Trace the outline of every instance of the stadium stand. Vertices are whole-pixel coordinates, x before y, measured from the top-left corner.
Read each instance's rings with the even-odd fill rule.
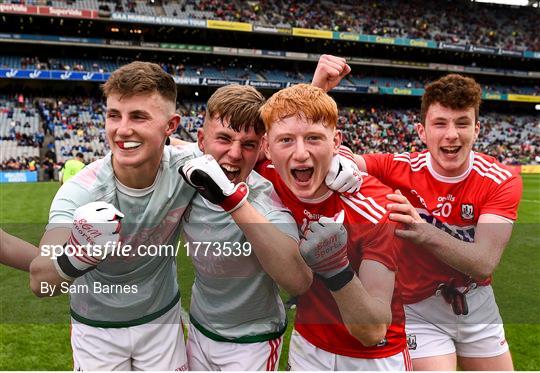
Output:
[[[354,108],[350,107],[339,110],[338,128],[344,133],[344,143],[352,148],[357,153],[390,152],[391,153],[422,150],[424,146],[418,138],[413,125],[418,122],[420,117],[418,110],[367,108]],[[481,125],[481,132],[475,150],[494,156],[503,163],[516,165],[521,164],[540,164],[540,118],[531,116],[515,116],[496,113],[483,113],[480,119]],[[182,115],[182,124],[190,133],[194,133],[203,124],[205,103],[183,102],[180,111]]]
[[[256,0],[245,3],[237,0],[225,3],[217,0],[149,1],[118,0],[114,1],[80,0],[49,0],[47,4],[59,7],[73,7],[81,9],[91,9],[133,13],[156,16],[165,15],[171,17],[236,21],[281,27],[296,27],[368,34],[386,37],[401,37],[432,40],[457,44],[484,46],[514,50],[540,50],[540,39],[536,31],[539,15],[538,10],[505,6],[496,6],[463,0],[449,1],[439,0],[426,2],[418,0],[404,2],[396,0],[358,1],[340,1],[338,6],[332,1],[294,0]],[[13,4],[21,0],[12,0]]]
[[[103,156],[107,150],[105,143],[104,116],[105,109],[103,102],[87,98],[75,98],[45,99],[41,98],[36,101],[42,117],[47,127],[54,137],[54,146],[58,162],[62,163],[71,158],[78,152],[83,153],[86,162],[90,162]]]
[[[424,148],[415,131],[414,124],[418,122],[420,117],[419,111],[413,110],[397,110],[374,108],[346,108],[339,111],[338,127],[344,133],[344,142],[358,153],[386,152],[397,153],[422,150]],[[504,164],[540,164],[540,118],[530,116],[514,116],[495,113],[483,113],[480,118],[481,128],[479,139],[475,145],[475,150],[494,156]]]
[[[17,107],[16,100],[0,99],[0,135],[2,139],[2,168],[14,167],[15,162],[19,162],[18,168],[28,168],[28,162],[39,156],[39,148],[43,142],[43,131],[54,136],[55,165],[60,165],[72,157],[78,152],[82,152],[86,162],[91,162],[105,155],[108,150],[104,127],[105,106],[101,100],[86,97],[70,98],[48,98],[24,99],[23,107]],[[416,151],[424,148],[415,132],[414,124],[419,121],[419,110],[392,109],[369,107],[347,107],[340,110],[338,122],[338,128],[344,133],[344,143],[358,153]],[[540,164],[540,118],[531,116],[516,116],[491,112],[481,114],[481,132],[475,150],[495,156],[502,162],[508,164]],[[178,106],[181,117],[181,126],[195,139],[196,130],[203,124],[206,107],[203,102],[183,100]]]
[[[37,157],[39,157],[39,148],[43,142],[44,136],[39,124],[39,117],[36,110],[29,101],[19,94],[16,99],[0,98],[0,142],[1,148],[0,157],[1,169],[16,169],[27,168],[29,163]]]
[[[300,70],[292,68],[288,70],[278,69],[270,64],[266,66],[255,63],[247,63],[234,59],[227,61],[217,59],[203,65],[178,63],[158,62],[164,70],[174,76],[185,77],[202,77],[214,79],[236,79],[260,81],[287,82],[299,83],[311,80],[313,72],[308,70]],[[101,59],[67,58],[42,58],[4,55],[0,57],[0,66],[5,68],[22,69],[100,72],[112,72],[124,64],[132,61],[124,57],[105,56]],[[363,86],[374,85],[384,87],[413,88],[423,88],[425,84],[435,79],[435,75],[419,74],[397,77],[371,76],[355,72],[342,81],[341,85],[346,86],[358,85]],[[530,95],[540,95],[540,86],[524,82],[512,86],[500,84],[490,85],[484,84],[483,88],[484,92],[495,94],[512,93]]]

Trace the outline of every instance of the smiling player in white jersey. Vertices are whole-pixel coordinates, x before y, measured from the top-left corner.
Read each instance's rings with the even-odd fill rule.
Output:
[[[75,370],[187,370],[187,360],[180,317],[179,292],[176,276],[176,256],[172,249],[155,256],[143,249],[151,245],[176,245],[180,231],[179,224],[181,217],[194,193],[193,189],[178,176],[178,168],[194,156],[193,152],[181,151],[165,145],[167,139],[177,128],[180,118],[176,112],[176,86],[173,79],[156,64],[133,62],[115,71],[103,87],[107,100],[106,133],[111,150],[105,157],[87,166],[70,181],[62,186],[55,197],[50,210],[49,224],[39,246],[44,250],[48,245],[75,246],[80,256],[63,254],[54,259],[48,256],[40,256],[31,263],[31,288],[39,296],[57,295],[65,284],[73,283],[75,291],[70,294],[72,325],[71,339]],[[130,245],[131,251],[105,257],[83,249],[81,245],[103,245],[121,240],[123,246]],[[44,290],[43,284],[50,286]]]

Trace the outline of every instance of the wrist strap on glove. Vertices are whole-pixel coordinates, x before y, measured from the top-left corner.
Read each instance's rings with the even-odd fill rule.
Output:
[[[72,281],[79,277],[96,268],[98,266],[94,265],[84,269],[79,269],[74,265],[66,252],[66,248],[70,243],[66,243],[64,246],[64,252],[54,260],[55,267],[60,276],[69,281]]]
[[[337,274],[329,278],[325,278],[319,275],[319,277],[325,285],[329,290],[334,292],[339,290],[349,283],[353,278],[355,274],[352,268],[349,264],[346,268]]]
[[[227,196],[219,205],[226,211],[230,213],[236,210],[242,206],[247,199],[249,193],[249,189],[246,183],[242,182],[237,184],[234,189],[232,194]]]

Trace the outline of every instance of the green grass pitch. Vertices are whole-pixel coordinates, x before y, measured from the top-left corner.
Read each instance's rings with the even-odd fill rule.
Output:
[[[540,213],[540,175],[523,175],[524,191],[519,211],[519,219],[508,247],[494,276],[494,288],[503,318],[516,369],[521,370],[540,370],[540,350],[537,345],[540,338],[540,298],[537,293],[540,288],[540,237],[539,233]],[[72,370],[72,363],[69,330],[68,299],[65,295],[53,298],[39,299],[30,292],[28,274],[0,265],[0,370]],[[34,184],[0,184],[0,224],[3,229],[28,241],[37,244],[44,230],[50,204],[58,187],[57,183],[38,183]],[[193,271],[185,257],[179,257],[179,275],[184,309],[188,307]],[[286,364],[288,340],[294,315],[289,313],[290,322],[279,369],[284,369]]]

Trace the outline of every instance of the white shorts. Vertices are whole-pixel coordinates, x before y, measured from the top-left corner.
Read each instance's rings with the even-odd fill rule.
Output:
[[[447,303],[441,295],[435,295],[415,304],[405,305],[406,323],[406,329],[410,354],[413,359],[454,353],[462,357],[477,357],[482,358],[498,356],[506,352],[509,348],[506,340],[502,321],[491,286],[481,286],[469,291],[466,295],[469,311],[468,315],[455,315],[450,304]]]
[[[187,359],[179,303],[166,313],[150,323],[124,328],[102,328],[89,326],[72,319],[71,336],[71,341],[73,352],[74,370],[96,371],[105,370],[111,371],[116,370],[128,371],[135,370],[183,371],[188,370]]]
[[[358,358],[335,354],[319,348],[310,343],[295,330],[293,330],[290,343],[288,367],[293,371],[357,371],[361,370],[374,371],[412,371],[412,363],[407,349],[395,355],[389,357],[376,359],[368,359]]]
[[[282,347],[283,336],[279,338],[274,339],[263,342],[247,343],[242,343],[220,342],[212,340],[204,335],[190,323],[188,332],[187,353],[190,370],[197,371],[272,371],[277,370]]]

